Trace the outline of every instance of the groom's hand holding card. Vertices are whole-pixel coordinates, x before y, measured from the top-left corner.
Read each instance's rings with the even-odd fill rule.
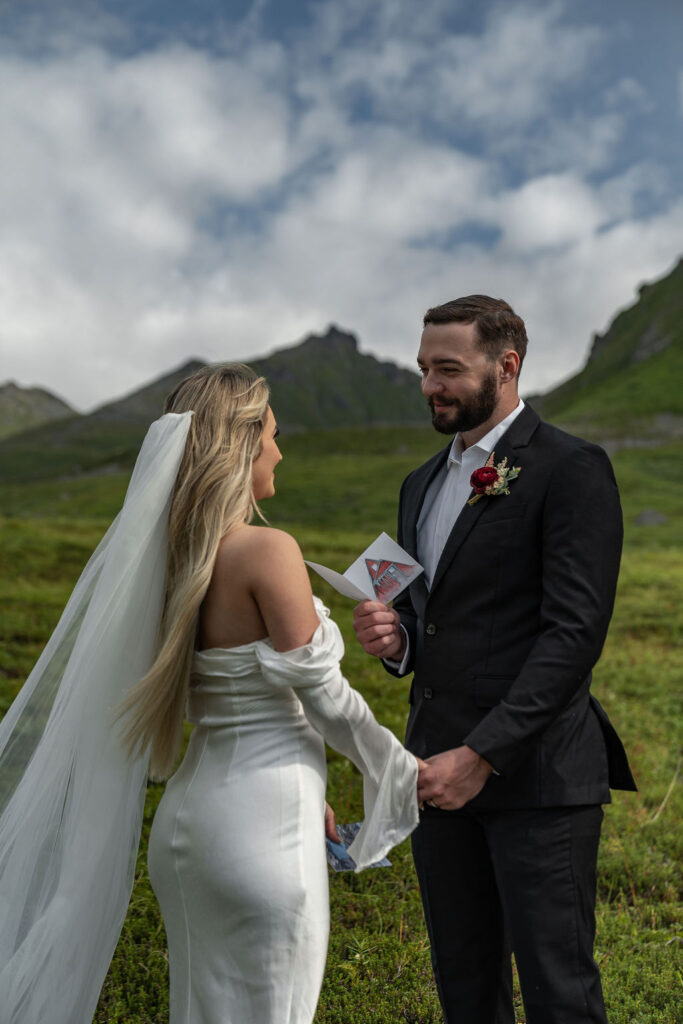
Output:
[[[307,564],[341,594],[358,601],[367,601],[378,602],[385,606],[396,597],[416,578],[423,572],[423,568],[383,531],[342,575],[318,563],[306,560]]]
[[[343,575],[317,563],[307,561],[308,565],[340,593],[361,602],[354,611],[354,626],[359,642],[367,653],[400,665],[406,649],[406,636],[400,625],[398,613],[388,606],[424,569],[403,549],[386,534],[381,533]]]

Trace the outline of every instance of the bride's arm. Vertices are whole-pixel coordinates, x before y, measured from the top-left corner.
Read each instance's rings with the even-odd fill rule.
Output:
[[[339,663],[343,653],[343,640],[321,604],[312,624],[307,610],[314,607],[307,575],[304,582],[301,571],[306,572],[300,551],[276,537],[274,543],[278,548],[278,572],[268,576],[264,571],[254,592],[271,639],[276,649],[260,646],[258,654],[264,676],[272,685],[293,687],[310,723],[331,746],[354,762],[364,775],[365,822],[350,851],[360,869],[382,858],[391,847],[404,839],[418,823],[417,790],[418,760],[406,751],[389,730],[379,725],[364,699],[343,677]]]
[[[295,689],[311,723],[336,750],[348,757],[367,775],[378,781],[391,748],[394,744],[404,753],[402,746],[389,731],[379,726],[361,694],[351,688],[341,672],[340,661],[344,652],[343,640],[336,626],[326,613],[319,618],[315,608],[310,583],[301,552],[294,538],[282,531],[258,528],[258,555],[251,559],[250,588],[265,624],[275,655],[263,651],[259,654],[266,677],[275,685],[289,685]],[[366,759],[365,743],[371,736],[375,750],[381,747],[382,755]],[[315,643],[311,643],[318,627],[322,627]]]
[[[264,645],[259,647],[258,655],[265,678],[274,686],[290,686],[295,690],[309,722],[331,747],[350,759],[363,774],[364,824],[349,850],[359,870],[385,857],[389,849],[401,842],[418,825],[417,782],[419,760],[408,752],[389,730],[379,725],[363,697],[350,686],[342,674],[339,661],[343,653],[343,644],[337,629],[321,609],[320,628],[310,644],[290,652],[278,653]]]
[[[284,531],[268,528],[258,528],[258,543],[254,548],[250,570],[250,588],[266,627],[268,636],[276,650],[281,652],[295,649],[309,643],[318,625],[318,619],[314,607],[310,582],[301,551],[295,539]]]

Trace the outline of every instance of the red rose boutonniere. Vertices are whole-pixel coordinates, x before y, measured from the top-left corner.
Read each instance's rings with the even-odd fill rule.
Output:
[[[470,481],[471,486],[475,493],[473,497],[468,500],[468,505],[474,505],[482,496],[494,496],[502,494],[509,494],[509,483],[521,473],[521,467],[508,467],[506,456],[498,465],[494,465],[495,452],[491,452],[485,466],[473,471]]]

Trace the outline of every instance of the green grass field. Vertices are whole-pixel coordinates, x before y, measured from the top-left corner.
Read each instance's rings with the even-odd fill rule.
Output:
[[[626,743],[640,788],[637,794],[617,794],[607,810],[600,858],[597,957],[601,965],[610,1024],[678,1024],[682,984],[680,952],[681,879],[679,753],[681,633],[683,622],[683,553],[679,545],[683,488],[680,470],[681,445],[619,453],[614,460],[624,499],[626,543],[615,616],[602,659],[596,671],[594,688]],[[441,1019],[408,843],[392,852],[393,869],[330,877],[332,920],[328,968],[316,1019],[317,1024],[437,1024]],[[79,571],[122,500],[126,474],[8,487],[0,499],[0,715],[7,709],[54,625]],[[405,473],[440,445],[431,430],[377,430],[294,436],[283,441],[285,459],[278,473],[278,496],[264,508],[272,524],[293,531],[307,556],[342,570],[382,528],[393,534],[396,492]],[[136,882],[126,923],[100,1002],[95,1021],[146,1024],[167,1021],[168,989],[164,931],[145,872],[146,836],[163,787],[150,784]],[[345,673],[367,698],[380,721],[401,737],[406,713],[407,682],[392,679],[352,641],[351,604],[315,578],[315,589],[331,607],[347,641]],[[338,755],[329,753],[329,798],[342,822],[361,816],[361,784],[357,773]],[[648,507],[658,509],[669,521],[658,526],[638,526],[635,517]],[[525,1019],[518,997],[518,1021]]]

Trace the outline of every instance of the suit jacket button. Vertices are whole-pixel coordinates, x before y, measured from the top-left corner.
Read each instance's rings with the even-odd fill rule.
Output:
[[[431,688],[425,688],[423,692],[424,698],[427,699],[432,699],[433,695],[433,692]]]
[[[435,624],[431,623],[426,626],[426,632],[428,636],[433,636],[437,633],[437,628]]]

